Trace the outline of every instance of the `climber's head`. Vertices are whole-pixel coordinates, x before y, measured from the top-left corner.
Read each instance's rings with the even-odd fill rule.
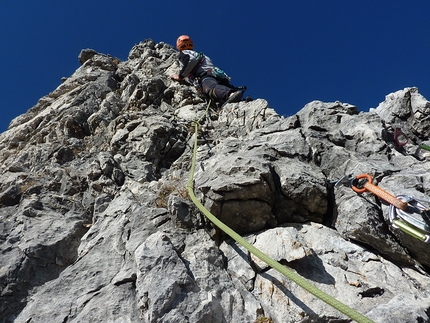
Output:
[[[194,47],[193,42],[189,36],[186,35],[182,35],[177,39],[176,46],[179,51],[188,50],[192,50]]]

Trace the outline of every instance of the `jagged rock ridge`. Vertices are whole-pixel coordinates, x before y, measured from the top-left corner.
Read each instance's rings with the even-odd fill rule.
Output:
[[[178,69],[174,47],[148,39],[132,48],[127,61],[84,49],[79,56],[81,67],[26,113],[13,120],[7,131],[1,134],[0,239],[0,322],[253,322],[263,316],[278,322],[349,322],[348,318],[314,297],[242,249],[206,221],[189,200],[186,188],[190,167],[193,130],[190,123],[205,114],[206,103],[193,88],[171,82],[168,76]],[[311,281],[319,288],[377,322],[428,322],[430,305],[428,272],[430,267],[427,245],[388,225],[388,206],[370,194],[359,195],[347,187],[326,184],[347,174],[370,173],[378,185],[395,195],[406,194],[428,200],[429,190],[428,153],[416,148],[429,138],[430,103],[413,87],[390,94],[376,109],[361,113],[351,104],[311,102],[295,115],[287,118],[281,117],[262,99],[210,108],[200,125],[195,188],[198,198],[214,214],[260,249]],[[399,126],[410,140],[404,148],[394,146],[393,131]]]

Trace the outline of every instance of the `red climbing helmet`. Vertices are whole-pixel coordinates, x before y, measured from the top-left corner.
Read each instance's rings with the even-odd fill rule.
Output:
[[[188,50],[192,50],[194,47],[193,42],[189,36],[186,35],[182,35],[177,39],[176,46],[179,51]]]

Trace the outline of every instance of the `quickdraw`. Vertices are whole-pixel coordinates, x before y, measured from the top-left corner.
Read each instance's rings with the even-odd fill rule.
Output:
[[[356,192],[360,194],[369,191],[390,204],[388,217],[391,226],[402,231],[411,236],[423,242],[430,243],[430,207],[426,206],[430,201],[418,200],[412,196],[402,195],[395,196],[387,192],[378,186],[372,184],[372,177],[367,174],[361,174],[355,177],[351,177],[347,175],[335,182],[335,187],[342,185],[348,186]]]
[[[401,230],[417,239],[427,243],[430,243],[430,221],[429,216],[430,210],[422,203],[426,203],[411,196],[403,195],[398,195],[396,198],[409,204],[407,210],[402,210],[390,205],[389,212],[389,219],[392,226]],[[423,220],[419,219],[419,215]]]
[[[398,148],[405,146],[408,142],[408,138],[405,133],[401,130],[401,128],[396,127],[395,129],[394,127],[394,132],[393,137],[395,146]],[[421,144],[418,145],[420,149],[430,151],[430,146],[421,143]]]

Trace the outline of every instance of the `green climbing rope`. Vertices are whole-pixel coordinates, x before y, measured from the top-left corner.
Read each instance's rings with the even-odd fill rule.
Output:
[[[196,163],[197,145],[198,128],[200,120],[206,115],[210,104],[210,101],[205,112],[194,124],[195,126],[193,155],[188,186],[188,191],[191,198],[194,203],[203,214],[221,230],[254,255],[271,267],[279,272],[318,298],[347,316],[359,323],[374,323],[373,321],[356,311],[329,295],[322,291],[294,272],[268,256],[253,246],[233,230],[222,222],[215,216],[206,209],[196,197],[193,188],[193,181]]]

